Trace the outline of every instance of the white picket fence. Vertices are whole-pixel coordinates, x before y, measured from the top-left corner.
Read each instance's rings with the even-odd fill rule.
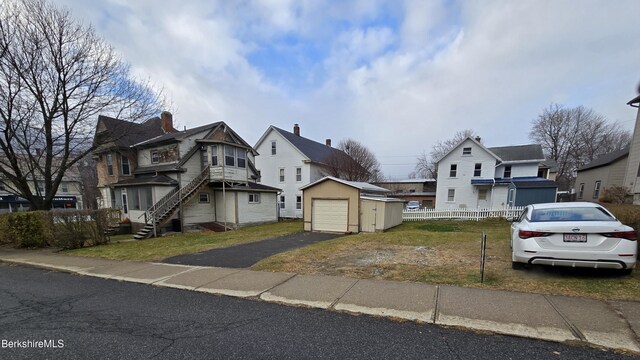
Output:
[[[505,218],[510,218],[518,216],[524,209],[524,207],[508,207],[510,208],[488,209],[432,209],[410,210],[403,210],[403,221],[420,221],[425,220],[448,219],[477,220],[488,218],[496,218],[500,217]]]

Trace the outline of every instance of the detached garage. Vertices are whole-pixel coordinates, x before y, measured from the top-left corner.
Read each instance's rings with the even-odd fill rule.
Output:
[[[402,220],[403,201],[399,199],[392,199],[383,197],[389,190],[363,182],[353,182],[331,177],[326,177],[303,187],[303,215],[305,231],[334,232],[344,233],[371,232],[381,231],[400,224]]]

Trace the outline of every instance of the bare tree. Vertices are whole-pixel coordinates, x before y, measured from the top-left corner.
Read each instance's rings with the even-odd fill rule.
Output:
[[[65,172],[94,149],[92,140],[97,114],[103,114],[135,121],[148,117],[159,110],[162,102],[158,94],[147,81],[140,81],[131,77],[128,65],[121,60],[112,47],[98,37],[91,26],[86,26],[76,21],[68,10],[59,8],[41,0],[5,0],[0,5],[0,171],[11,191],[27,199],[33,209],[48,209]]]
[[[605,117],[591,109],[581,106],[573,108],[566,108],[558,104],[551,104],[533,121],[533,125],[529,135],[530,139],[541,144],[547,158],[555,160],[558,165],[558,175],[557,179],[560,189],[566,190],[571,188],[575,179],[575,171],[581,166],[606,153],[624,148],[630,143],[631,133],[622,129],[618,123],[609,123]]]
[[[423,177],[424,178],[437,178],[437,162],[462,141],[468,137],[474,136],[475,132],[469,128],[461,131],[456,132],[452,138],[442,141],[440,141],[434,144],[430,152],[423,151],[418,157],[415,171],[410,175]]]
[[[356,181],[373,182],[382,181],[384,177],[380,168],[380,164],[374,154],[366,146],[355,140],[349,138],[339,142],[337,147],[342,152],[333,152],[331,156],[326,160],[328,169],[331,175],[340,178],[351,181]]]

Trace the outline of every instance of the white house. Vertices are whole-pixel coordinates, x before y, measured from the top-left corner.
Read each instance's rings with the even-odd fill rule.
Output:
[[[537,144],[488,148],[481,144],[478,138],[467,137],[444,156],[437,164],[436,208],[444,209],[449,208],[493,208],[525,205],[540,202],[555,202],[557,187],[556,183],[549,179],[550,173],[548,163],[545,161],[541,146]]]
[[[215,223],[230,227],[234,227],[248,224],[277,221],[276,197],[279,189],[256,183],[259,174],[254,165],[256,151],[249,145],[223,121],[183,131],[172,131],[129,145],[129,151],[125,154],[121,147],[99,147],[94,155],[98,160],[99,185],[105,198],[103,202],[106,207],[121,208],[122,212],[137,228],[145,227],[138,237],[146,237],[152,231],[156,232],[171,220],[181,220],[184,226]],[[122,120],[101,118],[96,135],[97,142],[112,143],[113,139],[109,136]],[[118,161],[121,166],[113,166],[114,159]]]
[[[340,150],[331,147],[331,140],[327,139],[325,144],[320,143],[301,136],[299,124],[295,124],[292,133],[271,125],[253,147],[262,155],[256,158],[256,166],[259,170],[261,183],[282,189],[278,200],[281,217],[302,218],[303,214],[303,199],[301,187],[331,174],[327,170],[327,161],[333,156],[349,157]]]

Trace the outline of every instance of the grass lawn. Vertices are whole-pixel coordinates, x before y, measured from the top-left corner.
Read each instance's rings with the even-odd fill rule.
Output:
[[[66,251],[69,255],[85,256],[121,260],[157,261],[172,256],[203,251],[216,248],[225,247],[267,239],[303,231],[301,221],[290,221],[277,223],[244,227],[234,231],[226,232],[219,232],[205,231],[181,234],[177,233],[157,238],[153,238],[141,241],[115,243],[119,240],[131,239],[132,235],[121,235],[112,237],[112,244]]]
[[[616,272],[588,269],[556,268],[537,266],[518,271],[511,269],[511,257],[509,243],[509,222],[493,219],[478,222],[472,221],[449,221],[407,222],[384,233],[350,235],[319,243],[267,258],[253,266],[253,270],[285,271],[310,274],[321,274],[406,281],[511,290],[537,293],[593,297],[597,299],[640,300],[640,271],[635,270],[631,276],[621,276]],[[485,282],[481,285],[479,271],[481,235],[483,231],[487,234],[487,261],[485,269]]]

